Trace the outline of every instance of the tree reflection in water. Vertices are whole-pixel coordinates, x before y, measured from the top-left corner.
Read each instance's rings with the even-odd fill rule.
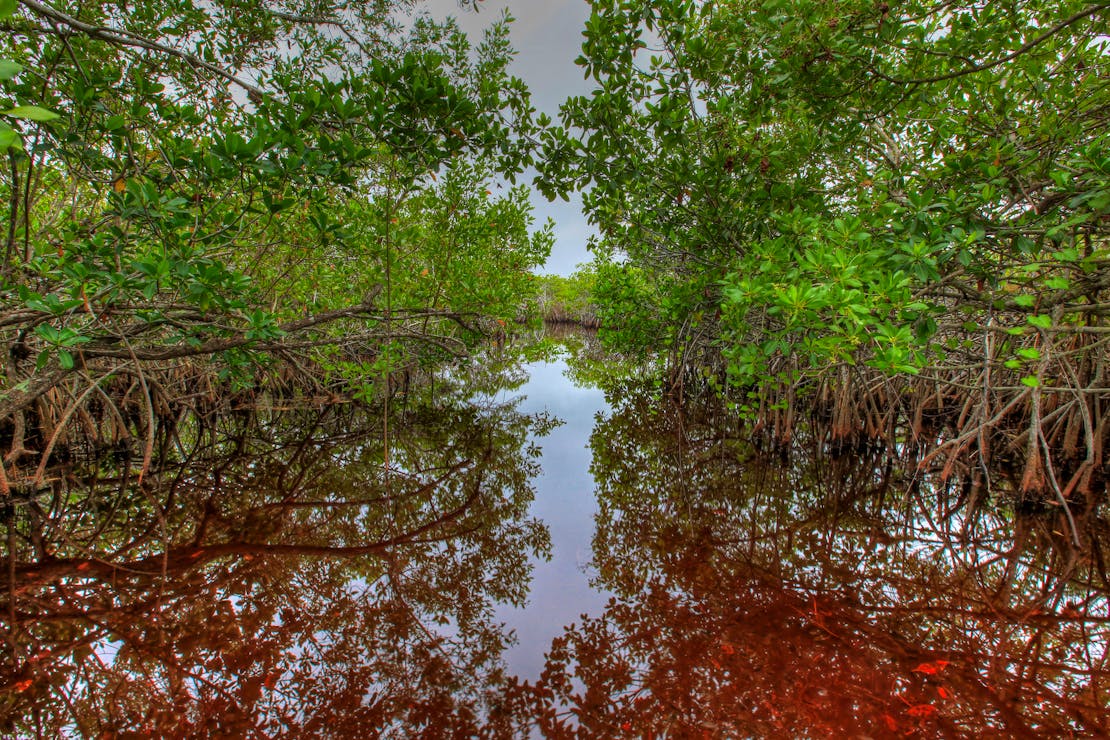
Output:
[[[681,408],[656,400],[644,387],[625,387],[608,395],[613,412],[598,422],[591,439],[600,507],[594,551],[599,584],[617,594],[602,615],[586,619],[555,641],[541,685],[526,688],[537,723],[549,737],[693,737],[1104,736],[1108,735],[1107,584],[1104,565],[1105,521],[1094,512],[1079,513],[1086,537],[1083,551],[1071,547],[1062,515],[1023,511],[1000,489],[985,509],[965,512],[968,498],[961,488],[897,475],[901,463],[878,451],[833,455],[813,444],[780,458],[757,454],[736,425],[712,403],[688,402]]]
[[[494,601],[523,602],[533,556],[546,554],[549,539],[543,525],[527,517],[538,456],[527,435],[544,433],[551,421],[517,412],[514,404],[465,400],[480,384],[469,378],[462,393],[438,388],[439,400],[410,404],[392,417],[388,471],[384,463],[381,413],[355,407],[237,412],[158,428],[156,462],[142,478],[128,452],[74,448],[49,489],[27,493],[6,515],[11,525],[4,570],[12,575],[0,613],[8,646],[0,670],[0,732],[22,736],[114,736],[127,732],[162,736],[340,737],[468,735],[483,729],[514,735],[508,716],[496,711],[502,681],[500,655],[508,636],[491,618]]]
[[[997,483],[988,500],[953,481],[905,475],[915,464],[872,449],[835,454],[803,440],[790,455],[756,452],[735,419],[716,404],[693,396],[679,407],[632,380],[608,394],[612,411],[600,419],[590,439],[600,509],[593,549],[598,584],[615,595],[605,611],[569,628],[553,643],[541,681],[532,685],[506,675],[500,657],[509,637],[492,616],[493,603],[524,601],[532,556],[548,550],[546,529],[527,515],[538,454],[528,435],[544,433],[552,421],[520,413],[513,402],[469,400],[495,398],[497,368],[479,378],[458,376],[434,401],[413,399],[391,417],[390,467],[385,469],[381,414],[356,406],[236,412],[159,427],[154,465],[139,480],[140,462],[126,448],[91,450],[70,436],[69,460],[42,491],[17,490],[17,505],[8,509],[8,586],[0,610],[7,646],[0,663],[0,731],[21,736],[468,737],[697,737],[1104,736],[1108,734],[1106,524],[1097,511],[1075,511],[1085,541],[1075,549],[1060,511],[1031,511]]]

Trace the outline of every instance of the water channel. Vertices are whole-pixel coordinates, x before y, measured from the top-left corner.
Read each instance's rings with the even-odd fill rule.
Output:
[[[7,513],[9,586],[0,619],[9,643],[0,676],[0,732],[14,737],[1100,737],[1110,735],[1110,617],[1105,560],[1108,527],[1101,510],[1076,511],[1082,546],[1072,544],[1061,513],[1011,496],[1002,478],[986,493],[906,462],[907,450],[829,450],[815,436],[791,450],[760,450],[738,419],[711,396],[670,399],[646,378],[610,379],[604,392],[583,381],[582,364],[551,356],[544,361],[479,362],[393,403],[383,430],[383,410],[271,398],[203,419],[180,415],[156,436],[156,466],[142,475],[131,445],[91,448],[72,438],[61,469]]]

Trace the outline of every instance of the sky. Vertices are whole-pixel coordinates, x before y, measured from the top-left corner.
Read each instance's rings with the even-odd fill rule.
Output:
[[[591,6],[582,0],[481,0],[478,12],[461,9],[456,0],[430,0],[423,6],[435,17],[455,16],[474,43],[480,40],[483,29],[501,17],[502,12],[507,9],[515,20],[510,27],[510,37],[517,54],[510,72],[523,79],[531,90],[535,107],[557,121],[559,103],[570,96],[588,93],[591,87],[573,61],[580,53],[583,28]],[[585,244],[593,231],[582,215],[580,199],[572,197],[570,203],[560,200],[551,203],[537,193],[533,193],[532,202],[537,226],[549,218],[554,221],[555,244],[543,272],[568,276],[577,265],[591,260]]]

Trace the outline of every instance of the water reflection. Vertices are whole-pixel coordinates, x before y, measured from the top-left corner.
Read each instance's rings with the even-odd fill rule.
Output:
[[[591,418],[599,398],[562,389],[563,375],[537,374],[524,404],[517,393],[528,378],[519,363],[503,371],[490,362],[454,374],[391,405],[387,458],[381,410],[350,406],[292,408],[280,398],[222,415],[184,416],[155,430],[153,466],[144,471],[133,445],[91,447],[75,432],[47,487],[19,490],[6,511],[8,583],[0,612],[7,647],[0,659],[0,733],[17,736],[118,735],[292,737],[688,737],[1103,736],[1110,735],[1105,521],[1097,510],[1076,511],[1083,547],[1073,547],[1063,515],[1008,498],[1000,481],[986,500],[969,486],[916,475],[913,462],[876,449],[830,451],[801,438],[792,452],[756,450],[736,417],[708,398],[691,395],[680,404],[661,396],[651,383],[605,377],[607,410]],[[563,582],[538,581],[544,593],[528,593],[532,562],[550,552],[548,532],[532,511],[560,526],[568,515],[589,516],[581,480],[564,476],[571,457],[552,459],[550,488],[540,477],[538,439],[556,423],[538,410],[561,403],[588,409],[560,430],[569,449],[589,441],[596,498],[591,571],[608,604]],[[509,657],[504,607],[530,602],[550,618],[552,591],[568,615],[591,614],[554,638],[541,674]]]
[[[1105,521],[1088,511],[1082,523],[1088,538],[1086,551],[1072,549],[1061,516],[1014,511],[1002,499],[972,514],[960,514],[961,489],[898,477],[905,464],[875,450],[832,455],[815,448],[769,458],[754,451],[733,419],[712,402],[669,403],[647,388],[629,384],[608,394],[613,411],[596,426],[591,440],[600,509],[593,551],[600,585],[617,594],[604,611],[567,631],[554,645],[542,684],[530,694],[537,725],[550,737],[725,737],[1104,736],[1108,733],[1107,590],[1104,561]]]
[[[550,561],[536,563],[528,603],[523,607],[499,609],[498,614],[515,632],[519,641],[504,654],[508,669],[522,678],[535,681],[543,669],[544,655],[554,637],[583,614],[600,611],[608,596],[590,588],[586,565],[591,559],[591,540],[594,530],[594,515],[597,509],[592,478],[589,473],[590,455],[588,440],[595,414],[604,408],[604,395],[599,389],[574,386],[567,382],[568,365],[561,359],[530,364],[529,381],[518,390],[525,396],[519,408],[553,415],[565,423],[540,440],[542,472],[534,481],[538,493],[531,510],[550,530],[552,543]]]
[[[125,731],[175,736],[335,736],[339,737],[471,735],[483,727],[513,735],[510,716],[498,710],[506,633],[492,617],[494,602],[521,603],[526,597],[531,558],[548,551],[547,530],[528,515],[538,452],[529,439],[552,425],[544,416],[519,412],[514,401],[481,400],[483,375],[440,384],[435,398],[394,404],[386,463],[381,412],[351,406],[240,412],[204,419],[196,417],[155,430],[156,461],[144,475],[127,451],[73,448],[48,489],[27,492],[6,515],[11,525],[5,567],[12,576],[0,614],[8,646],[0,668],[0,730],[20,736],[112,736]]]

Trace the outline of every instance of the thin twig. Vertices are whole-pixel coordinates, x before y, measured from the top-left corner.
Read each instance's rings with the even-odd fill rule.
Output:
[[[1031,50],[1065,28],[1085,18],[1110,8],[1110,4],[1103,3],[1091,6],[1070,16],[1023,45],[1013,52],[993,61],[956,70],[945,74],[924,78],[894,78],[875,71],[876,76],[894,84],[909,85],[928,84],[947,80],[987,70],[1005,63]]]
[[[252,99],[261,99],[265,93],[262,89],[240,78],[228,71],[193,54],[182,51],[139,35],[125,29],[91,25],[52,7],[36,0],[19,0],[20,4],[38,15],[63,24],[92,38],[101,40],[113,44],[140,48],[160,53],[183,61],[193,67],[206,70],[244,89]]]

